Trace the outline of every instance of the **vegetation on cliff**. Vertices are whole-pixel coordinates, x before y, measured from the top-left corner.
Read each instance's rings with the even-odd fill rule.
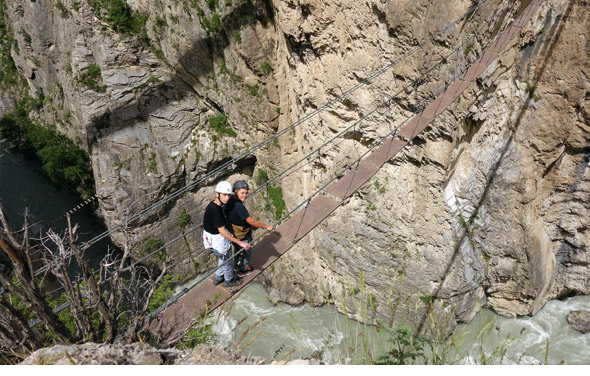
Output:
[[[123,0],[89,0],[88,2],[94,11],[95,15],[100,19],[110,24],[114,30],[121,32],[126,32],[138,34],[145,34],[145,24],[148,17],[139,13],[133,14],[127,2]]]
[[[16,86],[20,80],[20,76],[18,72],[14,61],[11,55],[11,49],[14,43],[14,39],[8,18],[7,10],[5,0],[0,0],[0,89],[5,89]]]
[[[0,119],[0,133],[10,141],[14,149],[28,155],[34,155],[40,159],[44,176],[54,184],[65,187],[77,193],[84,199],[94,195],[94,181],[88,153],[79,148],[69,139],[57,131],[55,127],[42,125],[29,117],[29,112],[41,106],[43,101],[42,91],[36,99],[28,98],[20,101],[13,112],[3,115]]]

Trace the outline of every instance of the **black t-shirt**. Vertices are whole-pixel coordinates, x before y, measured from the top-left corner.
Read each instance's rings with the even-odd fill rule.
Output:
[[[228,219],[231,223],[245,228],[249,228],[251,226],[245,221],[250,215],[243,203],[234,196],[232,196],[226,205],[224,209],[225,214]]]
[[[218,227],[225,227],[225,218],[224,213],[222,207],[216,204],[212,200],[208,205],[205,211],[203,222],[203,226],[204,230],[211,234],[219,234]]]

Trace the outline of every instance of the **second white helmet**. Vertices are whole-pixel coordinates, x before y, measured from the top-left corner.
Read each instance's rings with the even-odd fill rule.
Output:
[[[215,189],[215,192],[225,194],[232,194],[232,187],[230,183],[226,181],[222,181],[218,183]]]

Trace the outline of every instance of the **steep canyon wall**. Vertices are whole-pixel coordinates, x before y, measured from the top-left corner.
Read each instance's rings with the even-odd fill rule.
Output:
[[[91,153],[101,213],[110,228],[125,221],[129,216],[188,183],[350,89],[378,70],[425,43],[424,47],[318,115],[236,164],[224,179],[247,178],[255,187],[261,170],[273,176],[360,119],[394,93],[401,92],[377,112],[346,133],[338,145],[321,151],[318,158],[280,181],[287,209],[294,208],[327,180],[429,100],[462,69],[530,2],[487,0],[473,14],[439,34],[434,34],[477,3],[470,1],[316,1],[312,0],[228,1],[212,6],[200,1],[139,0],[127,1],[135,14],[147,14],[144,33],[116,30],[85,1],[21,0],[6,3],[13,33],[19,45],[11,53],[32,94],[41,89],[49,99],[36,116],[55,125]],[[590,171],[590,63],[590,1],[547,0],[517,38],[466,92],[405,150],[313,232],[290,251],[263,277],[272,297],[294,304],[334,302],[339,308],[365,320],[384,319],[419,324],[430,302],[451,320],[468,320],[484,304],[504,315],[535,314],[547,300],[573,293],[590,294]],[[180,234],[179,217],[188,212],[196,225],[212,195],[212,180],[171,201],[114,239],[121,245],[157,238],[167,240]],[[186,280],[202,270],[208,260],[196,256],[201,244],[198,230],[168,248],[174,263],[173,271]],[[261,194],[248,204],[255,215],[269,222],[281,217]],[[98,79],[88,82],[89,71],[101,68]],[[446,55],[445,63],[430,71]],[[212,117],[221,125],[212,129]]]

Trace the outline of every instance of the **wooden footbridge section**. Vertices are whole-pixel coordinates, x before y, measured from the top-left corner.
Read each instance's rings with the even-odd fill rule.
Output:
[[[355,168],[350,170],[339,179],[327,186],[325,190],[328,194],[320,194],[311,199],[304,208],[299,211],[253,247],[251,265],[254,269],[253,273],[243,279],[243,284],[232,289],[223,287],[223,285],[213,286],[212,281],[213,277],[196,286],[176,302],[170,305],[150,323],[149,330],[160,337],[173,338],[181,333],[195,317],[202,313],[212,311],[245,287],[327,217],[349,197],[374,176],[385,163],[395,156],[439,115],[463,93],[499,55],[510,42],[516,37],[545,0],[532,0],[512,24],[501,34],[496,39],[483,55],[477,60],[442,93],[421,112],[399,129],[396,135],[385,142],[361,160]]]

